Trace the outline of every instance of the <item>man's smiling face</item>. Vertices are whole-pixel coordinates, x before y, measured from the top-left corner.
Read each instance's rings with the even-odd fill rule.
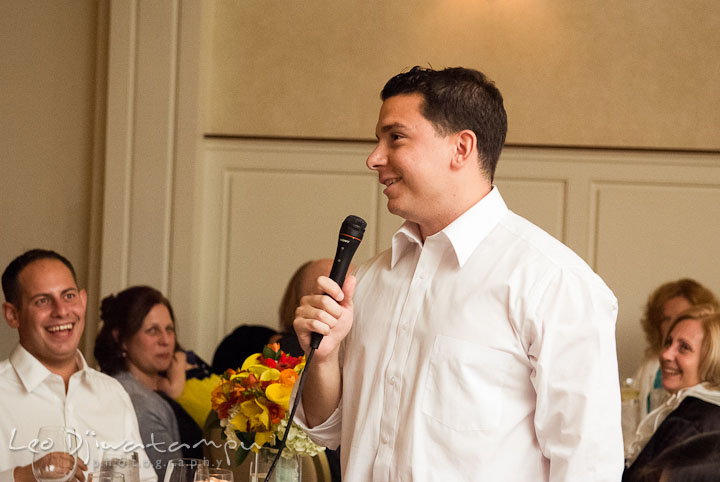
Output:
[[[18,275],[18,284],[20,288],[20,300],[17,306],[7,303],[3,305],[5,316],[10,326],[18,329],[20,344],[49,369],[72,362],[75,358],[78,345],[83,332],[86,303],[86,294],[84,290],[79,290],[69,269],[60,260],[49,258],[34,261],[23,268]]]

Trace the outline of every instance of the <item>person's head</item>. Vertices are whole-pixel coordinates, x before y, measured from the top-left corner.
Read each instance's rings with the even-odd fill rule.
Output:
[[[385,85],[381,92],[381,100],[386,101],[392,97],[400,95],[418,94],[421,100],[420,112],[433,126],[439,135],[445,136],[465,130],[471,130],[476,136],[478,161],[481,168],[491,182],[504,144],[507,130],[507,119],[502,96],[496,86],[482,73],[473,69],[458,67],[436,70],[415,66],[411,70],[392,77]]]
[[[668,328],[673,319],[682,311],[692,306],[704,304],[709,304],[719,308],[719,302],[711,291],[693,279],[684,278],[678,280],[665,283],[657,288],[648,298],[641,322],[648,343],[647,356],[655,356],[661,351]]]
[[[309,261],[300,266],[292,276],[287,285],[279,307],[279,321],[281,332],[292,332],[296,309],[299,305],[302,297],[312,293],[314,288],[316,279],[320,276],[328,276],[332,268],[333,259],[320,259]]]
[[[160,291],[148,286],[133,286],[122,291],[116,295],[110,295],[102,300],[100,309],[103,326],[96,340],[94,354],[102,371],[111,374],[126,370],[133,372],[137,370],[151,377],[156,376],[169,368],[175,351],[178,347],[175,332],[175,322],[174,315],[170,302]]]
[[[644,468],[638,475],[638,480],[645,482],[655,481],[664,482],[716,482],[720,473],[720,432],[716,431],[695,435],[674,445],[667,447]]]
[[[6,302],[3,303],[3,313],[9,326],[18,330],[20,344],[51,371],[64,368],[74,362],[84,326],[86,304],[87,298],[84,290],[79,289],[74,268],[67,259],[54,251],[35,249],[18,256],[10,263],[2,274],[2,286]]]
[[[505,138],[506,120],[501,94],[482,73],[469,69],[455,68],[438,71],[416,67],[410,71],[394,77],[388,82],[382,92],[383,101],[376,126],[377,145],[367,159],[367,166],[378,173],[378,181],[386,186],[384,193],[388,200],[387,207],[390,212],[418,224],[422,236],[426,237],[440,231],[490,191],[495,168]]]
[[[720,314],[713,305],[699,305],[690,308],[679,314],[670,325],[665,341],[664,347],[659,356],[661,367],[663,388],[672,393],[705,382],[715,388],[720,388]]]

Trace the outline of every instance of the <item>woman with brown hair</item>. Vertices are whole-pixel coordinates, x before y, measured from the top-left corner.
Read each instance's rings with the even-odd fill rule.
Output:
[[[182,393],[185,382],[186,361],[185,354],[177,343],[173,310],[168,299],[157,290],[148,286],[133,286],[115,295],[108,296],[102,300],[101,307],[102,328],[96,339],[94,354],[102,371],[116,378],[130,395],[138,419],[141,435],[148,455],[161,481],[169,459],[187,457],[202,458],[202,445],[196,443],[202,439],[202,432],[195,422],[174,399]]]

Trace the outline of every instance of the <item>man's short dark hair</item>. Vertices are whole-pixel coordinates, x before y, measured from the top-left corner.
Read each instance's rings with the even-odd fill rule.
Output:
[[[496,166],[505,141],[507,129],[507,119],[501,93],[484,74],[476,70],[458,67],[436,70],[415,66],[410,71],[396,75],[387,82],[380,95],[383,101],[396,95],[417,93],[423,95],[424,101],[421,111],[422,115],[433,124],[438,134],[447,135],[469,129],[476,133],[480,165],[492,183]]]
[[[39,249],[32,249],[15,258],[6,268],[2,275],[2,288],[6,301],[17,307],[19,306],[21,294],[18,279],[20,272],[28,265],[35,261],[43,259],[55,259],[61,261],[70,271],[77,287],[78,284],[76,273],[71,263],[63,256],[51,250]]]

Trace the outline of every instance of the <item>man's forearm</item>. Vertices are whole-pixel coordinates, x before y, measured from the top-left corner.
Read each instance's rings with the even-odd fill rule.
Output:
[[[341,396],[342,382],[337,351],[322,361],[313,359],[307,370],[305,383],[302,395],[303,406],[308,426],[313,427],[323,423],[335,410],[338,406]]]

